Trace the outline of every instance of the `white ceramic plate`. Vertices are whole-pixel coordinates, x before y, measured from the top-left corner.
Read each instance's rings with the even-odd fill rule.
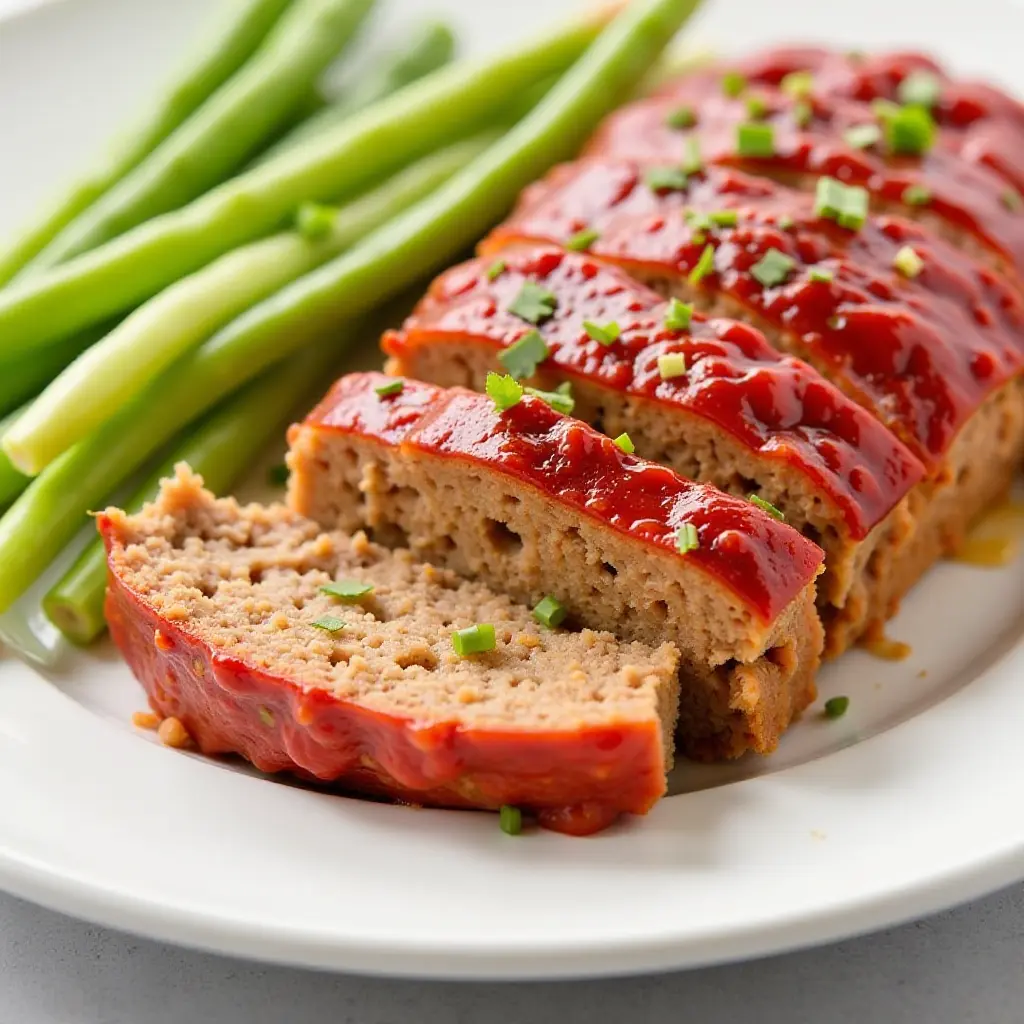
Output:
[[[381,973],[444,976],[558,976],[639,971],[742,958],[836,938],[930,912],[1024,876],[1024,827],[1018,747],[1024,716],[1024,563],[995,572],[943,564],[916,591],[889,632],[914,646],[910,660],[886,664],[857,651],[822,673],[822,695],[849,694],[850,712],[836,723],[811,711],[772,758],[678,773],[677,791],[650,815],[584,841],[542,833],[509,839],[490,815],[406,809],[315,794],[241,769],[164,749],[129,726],[130,713],[143,705],[141,692],[111,648],[70,655],[47,677],[0,654],[0,885],[51,907],[159,938],[277,961]],[[0,23],[0,232],[8,228],[112,129],[185,45],[209,0],[63,0]],[[983,0],[970,4],[922,4],[907,0],[859,0],[856,8],[817,1],[712,0],[699,26],[700,37],[736,48],[814,37],[846,46],[909,45],[934,49],[964,70],[989,75],[1024,93],[1019,41],[1024,37],[1024,8]],[[487,4],[465,0],[390,0],[392,22],[428,10],[444,10],[461,23],[471,46],[481,49],[527,32],[558,13],[556,0]]]

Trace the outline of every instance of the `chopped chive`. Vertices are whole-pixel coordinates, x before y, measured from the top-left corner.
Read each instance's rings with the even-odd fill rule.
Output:
[[[774,128],[769,124],[748,123],[740,123],[737,127],[737,142],[738,152],[741,157],[752,158],[770,158],[775,155]]]
[[[813,118],[813,109],[810,103],[805,100],[801,100],[793,105],[793,118],[796,125],[801,128],[805,128],[809,126]]]
[[[517,836],[521,834],[522,828],[522,814],[519,808],[509,805],[502,805],[499,811],[499,820],[500,828],[502,832],[511,836]]]
[[[876,124],[862,124],[851,127],[844,132],[843,137],[847,144],[858,149],[865,149],[875,144],[881,140],[882,136],[881,128]]]
[[[898,251],[893,259],[893,267],[905,277],[912,279],[918,276],[924,268],[924,261],[911,246],[904,246]]]
[[[355,602],[374,591],[374,586],[355,579],[345,579],[326,584],[320,588],[320,592],[346,602]]]
[[[887,144],[893,153],[900,154],[919,155],[930,149],[934,142],[936,130],[934,120],[926,108],[915,106],[903,106],[881,114]]]
[[[323,616],[310,623],[314,627],[332,633],[342,630],[345,626],[345,621],[332,616]]]
[[[831,283],[834,279],[834,272],[832,269],[818,265],[814,265],[809,268],[808,275],[810,280],[814,282],[825,283]]]
[[[680,167],[672,166],[650,167],[644,175],[644,182],[649,189],[657,192],[686,190],[688,183],[688,174]]]
[[[519,380],[530,377],[534,374],[538,365],[548,358],[550,351],[543,338],[536,329],[531,329],[515,342],[499,354],[498,359],[514,379]]]
[[[705,247],[700,256],[697,263],[688,275],[688,283],[692,285],[700,283],[706,277],[714,271],[715,248],[710,244]]]
[[[568,610],[553,595],[547,595],[533,608],[532,613],[534,618],[543,625],[549,628],[555,628],[565,620]]]
[[[276,487],[283,487],[289,482],[289,469],[283,462],[269,467],[267,471],[267,481],[269,485]]]
[[[689,128],[694,126],[697,120],[693,108],[689,106],[681,106],[674,109],[667,114],[665,118],[665,124],[669,127],[680,130]]]
[[[806,70],[790,72],[782,78],[780,88],[783,93],[795,99],[804,99],[813,92],[814,80],[812,73]]]
[[[778,227],[782,230],[787,231],[793,229],[795,226],[795,221],[793,217],[789,215],[784,215],[778,219]]]
[[[530,387],[525,388],[525,393],[540,399],[557,412],[568,416],[574,411],[575,401],[571,393],[571,383],[567,381],[560,384],[553,392]]]
[[[926,186],[919,184],[912,184],[904,190],[901,197],[902,201],[908,205],[915,206],[925,206],[931,203],[932,197],[932,193]]]
[[[295,218],[295,228],[303,238],[309,241],[316,241],[328,235],[334,226],[337,209],[313,202],[307,202],[300,205]]]
[[[940,99],[942,87],[941,79],[933,72],[923,69],[918,69],[911,72],[899,85],[897,91],[898,98],[901,103],[929,108],[934,107]]]
[[[690,209],[687,209],[684,213],[684,219],[689,226],[694,229],[695,234],[694,239],[696,242],[696,234],[702,231],[708,230],[713,226],[709,216],[705,213]]]
[[[275,719],[273,713],[266,706],[260,706],[258,712],[261,722],[270,729],[275,725]]]
[[[693,312],[693,306],[684,303],[674,297],[669,301],[663,322],[667,330],[684,331],[690,326]]]
[[[734,71],[730,71],[723,75],[722,82],[722,88],[725,95],[734,98],[739,97],[746,87],[747,83],[745,76],[738,72]]]
[[[493,281],[502,274],[507,267],[506,261],[502,259],[498,259],[491,264],[488,268],[486,274],[489,281]]]
[[[749,500],[754,504],[777,520],[784,521],[784,515],[776,506],[756,494],[752,493],[748,495]]]
[[[854,230],[861,228],[867,219],[869,198],[867,190],[858,186],[848,186],[833,178],[825,176],[818,180],[816,191],[815,214],[820,217],[833,220],[842,226]]]
[[[872,100],[870,105],[872,110],[878,118],[883,119],[896,115],[901,109],[900,105],[888,99],[880,97]]]
[[[699,537],[695,526],[689,522],[685,522],[677,528],[675,537],[677,550],[681,555],[700,548]]]
[[[751,273],[757,281],[765,287],[773,287],[784,283],[796,266],[796,261],[786,254],[773,247],[768,249],[764,255],[751,269]]]
[[[494,403],[497,412],[503,412],[511,408],[520,402],[523,396],[523,388],[514,378],[508,375],[503,376],[493,372],[489,372],[486,377],[485,388],[486,393]]]
[[[583,321],[583,327],[587,335],[592,339],[605,346],[609,346],[615,342],[620,337],[621,331],[617,322],[611,321],[603,326],[590,321]]]
[[[768,114],[769,108],[767,103],[763,96],[756,94],[749,95],[745,102],[748,115],[755,120],[761,120]]]
[[[508,308],[511,313],[535,325],[552,316],[557,304],[557,298],[552,292],[531,281],[525,281],[520,291]]]
[[[829,699],[825,702],[824,709],[825,716],[830,719],[837,719],[843,716],[848,709],[850,701],[848,697],[844,696],[838,696]]]
[[[481,623],[453,632],[451,636],[452,644],[456,654],[462,657],[489,651],[494,649],[496,645],[495,629],[492,624]]]
[[[565,242],[565,247],[572,251],[583,251],[589,248],[600,236],[600,232],[592,228],[586,228],[576,233]]]
[[[375,391],[378,396],[383,397],[395,395],[402,393],[404,386],[404,380],[401,378],[396,378],[384,384],[375,387]]]
[[[1004,191],[1001,196],[1001,200],[1004,206],[1012,212],[1020,212],[1024,211],[1024,197],[1015,189],[1010,188]]]
[[[624,452],[627,454],[635,454],[635,446],[628,434],[624,432],[614,439],[614,443]]]
[[[664,380],[671,379],[685,375],[686,371],[685,353],[677,352],[673,352],[658,356],[657,361],[657,365],[660,377]]]
[[[734,210],[721,210],[717,211],[712,211],[707,214],[707,219],[710,225],[725,227],[732,227],[738,225],[738,211]]]
[[[684,174],[691,175],[699,173],[703,167],[703,161],[700,150],[699,143],[699,139],[695,136],[691,136],[686,140],[682,168]]]

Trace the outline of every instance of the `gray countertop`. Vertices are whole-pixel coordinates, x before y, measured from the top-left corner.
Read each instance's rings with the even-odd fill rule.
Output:
[[[875,1022],[882,1024],[1021,1024],[1024,1020],[1024,885],[934,918],[833,946],[740,965],[653,977],[566,983],[522,984],[422,983],[338,976],[263,966],[172,948],[81,923],[0,895],[0,1020],[5,1024],[401,1024],[572,1024],[577,1021],[652,1024],[685,1021],[713,1024],[751,1019],[760,1024]]]

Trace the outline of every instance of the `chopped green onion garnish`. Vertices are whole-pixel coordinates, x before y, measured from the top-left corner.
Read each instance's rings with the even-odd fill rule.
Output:
[[[926,108],[915,106],[897,107],[881,115],[887,143],[893,153],[919,155],[930,149],[934,142],[936,129],[931,115]]]
[[[453,647],[457,655],[463,657],[492,650],[496,647],[495,627],[491,624],[478,624],[453,632],[451,637]]]
[[[849,708],[849,698],[845,696],[839,696],[828,699],[825,703],[824,710],[825,716],[831,719],[837,719],[843,716]]]
[[[738,225],[738,211],[734,210],[720,210],[710,212],[706,215],[708,223],[711,225],[725,227],[732,227]]]
[[[523,396],[523,387],[512,377],[508,375],[503,376],[493,372],[489,372],[486,377],[485,388],[486,393],[494,403],[496,410],[500,412],[506,411],[520,402]]]
[[[689,522],[685,522],[678,527],[676,533],[676,543],[677,551],[682,555],[699,548],[699,537],[695,526]]]
[[[681,167],[669,166],[653,167],[647,170],[644,176],[644,181],[647,187],[654,191],[663,191],[686,190],[688,183],[688,175]]]
[[[765,117],[769,110],[768,105],[764,97],[756,94],[752,94],[746,98],[746,107],[748,115],[755,120],[759,120]]]
[[[686,363],[684,353],[676,352],[659,355],[657,361],[657,365],[660,377],[664,380],[675,378],[685,375],[686,371]]]
[[[786,254],[773,247],[768,249],[764,255],[751,269],[751,273],[757,281],[765,287],[774,287],[785,282],[796,266],[796,261]]]
[[[738,97],[746,87],[747,82],[745,76],[738,72],[734,71],[730,71],[725,74],[722,79],[722,88],[725,95],[734,98]]]
[[[752,493],[747,496],[751,502],[776,519],[782,521],[784,520],[784,515],[779,509],[769,502],[758,495]]]
[[[795,221],[793,217],[789,215],[784,215],[778,219],[778,227],[782,230],[788,231],[795,227]]]
[[[876,124],[864,124],[851,127],[845,131],[843,137],[847,144],[858,149],[865,149],[879,142],[882,136],[881,128]]]
[[[313,627],[333,633],[341,630],[346,626],[344,621],[332,616],[323,616],[311,623]]]
[[[888,99],[882,98],[876,98],[871,101],[871,108],[878,118],[883,119],[896,115],[901,109],[900,105]]]
[[[614,439],[614,443],[624,452],[628,454],[634,454],[635,450],[635,446],[628,434],[624,432]]]
[[[288,483],[289,477],[289,469],[283,462],[270,467],[267,471],[267,481],[271,486],[282,487]]]
[[[669,302],[664,318],[664,326],[670,330],[686,330],[690,325],[693,312],[693,306],[682,302],[677,298],[673,297]]]
[[[774,129],[770,124],[742,123],[737,126],[737,140],[738,152],[741,157],[756,158],[769,158],[775,156]]]
[[[487,270],[486,275],[489,281],[493,281],[504,272],[507,267],[506,261],[502,259],[498,259],[491,264]]]
[[[924,69],[918,69],[911,72],[898,86],[897,95],[900,102],[904,104],[916,105],[927,108],[933,108],[938,102],[941,94],[942,84],[941,79],[934,73]]]
[[[568,239],[565,243],[566,248],[573,251],[583,251],[589,248],[600,236],[600,232],[591,228],[587,228],[580,231]]]
[[[1018,191],[1014,189],[1008,189],[1002,193],[1001,198],[1004,206],[1012,212],[1019,212],[1024,211],[1024,199]]]
[[[688,283],[695,285],[697,284],[714,271],[715,248],[710,244],[705,247],[700,256],[697,263],[688,275]]]
[[[583,327],[587,335],[592,339],[603,345],[608,346],[612,344],[620,337],[621,331],[617,322],[611,321],[604,325],[599,325],[591,321],[583,321]]]
[[[531,329],[514,343],[500,353],[498,359],[514,379],[519,380],[530,377],[535,373],[537,365],[548,358],[550,351],[543,338],[537,330]]]
[[[315,241],[327,236],[333,228],[337,212],[335,208],[312,202],[306,202],[299,207],[295,220],[295,228],[306,240]]]
[[[699,143],[699,139],[695,136],[691,136],[686,140],[682,168],[683,173],[689,175],[699,173],[703,167],[703,160],[700,152]]]
[[[805,128],[809,126],[813,118],[813,109],[809,102],[801,100],[793,105],[793,118],[796,125],[801,128]]]
[[[924,261],[911,246],[903,246],[896,254],[893,260],[893,267],[907,278],[915,278],[921,273],[924,267]]]
[[[264,706],[260,706],[258,713],[262,723],[269,728],[273,727],[275,723],[274,716],[270,709]]]
[[[557,412],[569,416],[573,411],[575,402],[571,392],[571,383],[567,381],[559,385],[555,391],[546,391],[530,387],[525,388],[525,393],[540,399]]]
[[[557,304],[557,298],[552,292],[531,281],[526,281],[518,294],[509,306],[509,312],[535,325],[552,316]]]
[[[834,279],[834,272],[829,268],[818,265],[814,265],[809,268],[808,275],[810,280],[814,282],[825,283],[831,283]]]
[[[522,828],[522,815],[519,808],[509,805],[504,805],[500,807],[499,816],[499,820],[501,831],[511,836],[517,836],[521,834]]]
[[[404,380],[401,378],[396,378],[384,384],[375,387],[375,391],[377,395],[382,397],[396,395],[402,393],[404,386]]]
[[[374,591],[374,586],[355,579],[347,579],[330,583],[321,587],[320,592],[347,602],[355,602]]]
[[[568,610],[553,596],[547,595],[534,607],[532,613],[534,618],[543,625],[549,628],[555,628],[565,620]]]
[[[804,99],[813,92],[814,80],[812,73],[806,70],[790,72],[781,79],[780,87],[783,93],[795,99]]]
[[[667,114],[665,118],[666,125],[672,128],[679,129],[686,129],[692,127],[696,124],[696,116],[692,107],[686,106],[681,106],[674,109]]]
[[[858,186],[848,186],[833,178],[825,176],[818,180],[816,192],[815,214],[820,217],[833,220],[842,226],[854,230],[861,228],[867,219],[869,196],[867,190]]]
[[[912,206],[926,206],[932,201],[932,192],[926,187],[919,184],[914,184],[907,187],[903,192],[901,197],[903,202]]]

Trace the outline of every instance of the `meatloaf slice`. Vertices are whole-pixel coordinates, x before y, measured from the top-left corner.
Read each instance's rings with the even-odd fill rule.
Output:
[[[550,390],[569,380],[576,400],[575,414],[613,436],[626,432],[641,455],[740,496],[756,492],[784,513],[787,522],[823,546],[827,567],[816,588],[829,653],[838,653],[884,614],[875,564],[892,559],[912,531],[905,495],[925,474],[924,466],[887,429],[804,362],[778,354],[756,329],[732,320],[693,317],[687,328],[664,326],[670,310],[660,296],[588,255],[543,244],[519,244],[502,250],[500,262],[480,258],[441,275],[400,332],[386,334],[383,344],[392,374],[483,390],[488,371],[504,372],[501,360],[532,331],[540,331],[548,352],[528,382]],[[535,285],[546,289],[554,300],[552,313],[534,328],[511,310],[524,289]],[[663,379],[658,362],[671,353],[682,354],[686,372]],[[600,332],[615,324],[615,337]]]
[[[911,498],[916,537],[898,563],[875,566],[890,611],[929,563],[959,545],[972,518],[1007,488],[1024,453],[1024,310],[1017,292],[992,271],[920,227],[895,216],[876,216],[855,233],[816,218],[810,198],[763,179],[754,179],[728,168],[709,167],[672,190],[652,188],[640,163],[591,161],[561,167],[525,195],[518,211],[480,247],[491,256],[522,239],[564,244],[586,226],[593,256],[617,265],[661,291],[691,301],[708,314],[743,317],[761,329],[776,348],[804,358],[903,439],[930,471]]]
[[[501,413],[486,395],[407,380],[398,394],[377,395],[393,379],[377,374],[353,374],[341,379],[314,412],[290,433],[291,506],[328,527],[371,529],[376,538],[408,545],[418,556],[483,580],[530,605],[551,594],[564,604],[573,620],[592,629],[614,626],[620,636],[649,643],[674,642],[681,652],[680,735],[689,754],[701,756],[737,756],[746,750],[771,751],[791,719],[812,700],[823,635],[814,607],[814,582],[824,557],[818,547],[756,506],[624,453],[613,441],[529,394]]]
[[[527,609],[475,583],[368,542],[364,534],[322,533],[315,524],[280,506],[239,506],[233,499],[217,500],[181,465],[174,479],[165,481],[157,501],[135,516],[110,508],[99,519],[109,558],[108,620],[115,640],[160,714],[179,717],[205,754],[240,753],[264,772],[288,771],[356,791],[438,806],[494,809],[506,803],[533,810],[548,827],[580,834],[602,828],[622,813],[645,813],[664,791],[677,705],[677,652],[668,644],[621,643],[608,633],[540,628]],[[452,632],[482,622],[495,626],[495,649],[463,658],[453,651]],[[347,602],[323,590],[342,579],[349,585]]]
[[[947,129],[935,128],[935,144],[920,156],[889,153],[875,106],[837,96],[814,94],[806,98],[796,98],[766,84],[734,97],[725,93],[722,70],[709,70],[680,79],[672,95],[641,100],[612,114],[598,130],[584,154],[590,158],[635,160],[676,166],[701,161],[745,169],[813,192],[820,177],[829,176],[870,191],[874,209],[899,212],[925,223],[960,246],[970,249],[1019,282],[1024,270],[1024,204],[1008,191],[1007,181],[988,167],[961,154],[956,138],[946,141]],[[677,128],[680,107],[691,113],[695,123]],[[759,113],[756,122],[751,113],[751,103]]]

